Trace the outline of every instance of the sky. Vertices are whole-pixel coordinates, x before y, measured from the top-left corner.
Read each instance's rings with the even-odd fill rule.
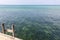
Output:
[[[60,0],[0,0],[0,5],[60,5]]]

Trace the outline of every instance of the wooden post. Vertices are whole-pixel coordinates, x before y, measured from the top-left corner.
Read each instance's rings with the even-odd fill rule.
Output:
[[[5,33],[5,30],[4,23],[2,23],[2,33],[6,34]]]
[[[2,25],[2,33],[6,34],[4,33],[8,32],[11,32],[13,37],[15,37],[14,25],[13,23],[12,26],[12,30],[10,29],[6,29],[5,31],[4,22]]]
[[[14,38],[15,36],[14,25],[15,24],[12,24],[12,29],[13,33],[12,34]]]

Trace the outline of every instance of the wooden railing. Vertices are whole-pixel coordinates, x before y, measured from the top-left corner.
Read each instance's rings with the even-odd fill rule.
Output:
[[[23,40],[15,37],[14,25],[13,23],[12,25],[12,29],[5,29],[5,27],[4,22],[1,26],[2,28],[2,32],[0,32],[0,40]],[[12,36],[5,34],[7,32],[11,32],[12,34]]]

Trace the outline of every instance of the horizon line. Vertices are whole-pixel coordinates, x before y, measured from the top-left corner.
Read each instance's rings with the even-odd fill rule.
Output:
[[[60,6],[60,5],[0,5],[1,6]]]

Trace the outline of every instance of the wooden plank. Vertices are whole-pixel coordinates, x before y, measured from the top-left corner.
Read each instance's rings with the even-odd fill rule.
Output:
[[[0,40],[23,40],[15,37],[14,37],[1,33],[0,34]]]
[[[0,40],[23,40],[15,37],[15,33],[13,32],[15,32],[14,29],[14,25],[12,25],[12,29],[5,29],[4,24],[3,22],[2,27],[2,33],[0,33]],[[5,34],[5,32],[11,32],[13,36],[8,36],[10,35]]]
[[[9,29],[6,29],[6,32],[10,32],[13,33],[13,30]]]

